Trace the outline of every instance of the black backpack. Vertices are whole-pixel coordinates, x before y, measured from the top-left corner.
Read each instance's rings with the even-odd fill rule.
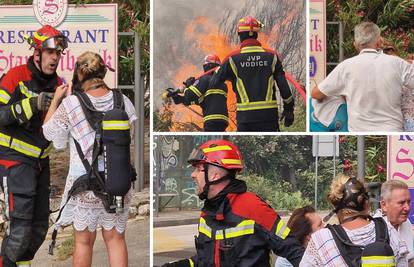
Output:
[[[396,264],[393,250],[390,245],[388,229],[387,224],[384,219],[379,217],[380,218],[371,218],[375,224],[375,242],[372,243],[365,246],[353,244],[341,225],[332,225],[328,224],[327,227],[331,232],[337,247],[342,257],[348,266],[348,267],[381,266],[395,266]]]
[[[86,159],[79,143],[75,139],[74,141],[77,151],[86,171],[85,174],[76,179],[68,193],[66,201],[60,210],[56,221],[59,220],[63,210],[71,197],[86,191],[93,191],[96,197],[100,198],[106,211],[109,213],[122,212],[124,207],[124,197],[131,187],[132,182],[136,180],[136,173],[131,163],[130,152],[130,145],[131,141],[130,132],[129,117],[125,110],[122,92],[118,90],[112,90],[114,99],[113,109],[104,112],[96,110],[93,105],[88,96],[83,92],[75,91],[74,95],[78,98],[87,121],[94,130],[95,134],[91,163]],[[52,236],[52,241],[49,247],[49,254],[53,255],[53,250],[58,229],[54,229]],[[104,171],[99,171],[98,166],[98,156],[102,156],[104,160]]]

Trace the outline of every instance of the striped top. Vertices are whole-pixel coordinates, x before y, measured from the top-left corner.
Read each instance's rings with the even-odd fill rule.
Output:
[[[300,266],[306,267],[317,266],[336,267],[347,266],[343,258],[341,257],[340,252],[336,245],[332,235],[329,229],[324,228],[313,233],[303,256]],[[351,230],[344,228],[349,238],[354,244],[365,245],[375,242],[375,224],[372,220],[369,224],[360,228]],[[397,264],[396,267],[403,267],[408,266],[406,257],[408,252],[407,247],[404,241],[400,239],[397,232],[394,228],[387,224],[390,238],[390,245],[393,249]]]

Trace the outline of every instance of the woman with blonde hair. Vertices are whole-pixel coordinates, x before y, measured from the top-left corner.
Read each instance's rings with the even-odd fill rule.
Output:
[[[92,52],[84,52],[77,60],[72,87],[64,85],[57,88],[43,125],[43,132],[46,138],[54,143],[55,148],[65,148],[70,142],[70,161],[69,172],[66,182],[62,203],[65,203],[68,197],[68,192],[77,179],[86,173],[85,168],[75,146],[74,140],[79,143],[82,151],[89,163],[91,163],[95,137],[95,132],[86,119],[84,112],[77,96],[70,95],[71,89],[86,93],[94,108],[99,111],[107,111],[112,109],[114,104],[114,92],[103,81],[108,68],[101,57],[97,54]],[[94,242],[96,238],[96,230],[98,226],[102,226],[102,235],[107,248],[110,266],[128,266],[128,256],[125,238],[125,232],[128,215],[128,206],[131,196],[131,189],[125,197],[125,209],[119,213],[107,213],[101,200],[91,191],[87,191],[71,196],[63,210],[56,226],[61,227],[73,224],[75,232],[75,245],[73,259],[73,266],[91,266]],[[135,110],[131,102],[127,97],[123,96],[124,107],[129,119],[129,124],[132,125],[136,119]],[[103,164],[102,159],[97,158],[100,171]]]
[[[347,237],[349,243],[354,247],[367,248],[367,245],[377,242],[376,229],[381,222],[384,229],[388,229],[388,234],[383,234],[389,238],[383,238],[389,241],[389,246],[380,252],[391,254],[383,257],[393,262],[388,265],[379,265],[382,266],[408,266],[406,256],[408,251],[404,241],[400,240],[398,234],[395,229],[383,221],[379,222],[375,221],[369,214],[369,196],[363,183],[355,178],[350,178],[349,176],[341,175],[332,182],[328,196],[328,200],[334,207],[333,213],[337,215],[340,226],[324,228],[313,233],[307,247],[301,262],[299,266],[325,266],[329,267],[348,266],[355,266],[349,264],[350,260],[347,254],[341,253],[342,249],[337,245],[338,235],[333,235],[331,228],[340,229]],[[361,262],[362,266],[364,266],[364,261]]]

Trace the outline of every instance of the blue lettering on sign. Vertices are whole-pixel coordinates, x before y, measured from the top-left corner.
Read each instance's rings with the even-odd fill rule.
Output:
[[[310,63],[309,69],[310,73],[310,77],[312,78],[316,75],[317,71],[317,64],[316,60],[314,56],[310,56],[309,65]]]
[[[400,141],[413,141],[412,136],[408,135],[400,135],[399,140]]]
[[[109,29],[92,29],[88,30],[77,30],[75,31],[61,30],[62,34],[68,38],[68,43],[106,43],[109,33]],[[4,31],[0,31],[0,44],[14,44],[18,43],[21,44],[25,42],[24,35],[33,36],[34,31],[30,30],[25,31],[21,30],[19,31],[8,30]]]

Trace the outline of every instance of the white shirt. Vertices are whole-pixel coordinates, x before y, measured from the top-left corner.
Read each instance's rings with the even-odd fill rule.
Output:
[[[344,96],[348,106],[348,126],[350,131],[359,132],[382,131],[403,131],[403,121],[401,109],[401,96],[402,86],[406,86],[410,89],[414,89],[414,68],[401,58],[384,54],[372,49],[363,49],[359,55],[348,59],[340,63],[318,86],[321,92],[327,96]]]
[[[313,99],[312,100],[312,105],[314,109],[313,114],[314,118],[325,126],[328,127],[332,122],[335,117],[336,113],[338,109],[341,104],[345,103],[344,97],[340,96],[333,96],[331,97],[326,97],[321,101]]]
[[[400,237],[406,244],[409,252],[407,256],[407,260],[409,261],[413,259],[414,259],[414,250],[413,237],[412,226],[409,220],[406,220],[405,222],[401,224],[397,231]],[[390,225],[391,225],[390,221],[388,220],[387,216],[383,216],[381,209],[379,209],[375,212],[374,217],[383,217],[386,222]]]

